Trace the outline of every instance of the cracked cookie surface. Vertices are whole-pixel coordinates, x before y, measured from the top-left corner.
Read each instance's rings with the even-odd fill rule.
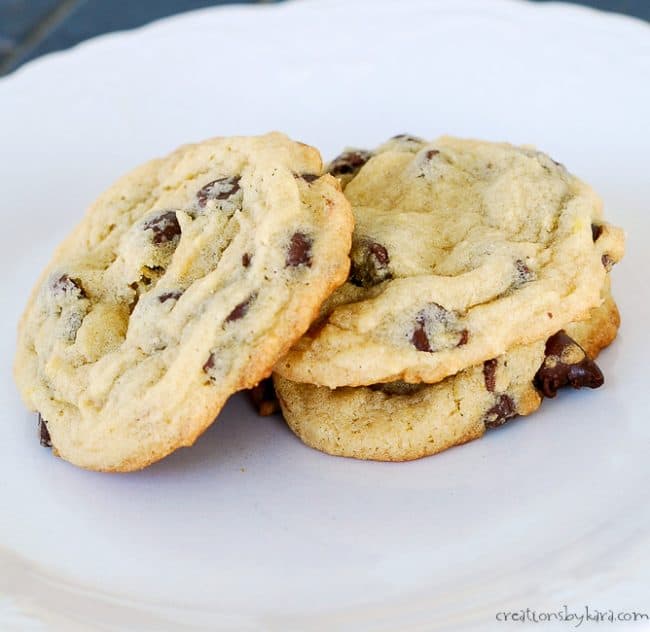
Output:
[[[624,245],[623,231],[604,221],[601,201],[591,188],[549,157],[533,148],[445,137],[432,142],[401,134],[372,152],[350,149],[330,163],[330,171],[341,179],[354,210],[356,225],[353,240],[349,281],[326,302],[321,319],[274,369],[288,380],[334,388],[396,381],[435,383],[459,371],[505,353],[510,347],[545,339],[569,323],[584,317],[600,303],[600,289],[611,266],[622,257]]]
[[[405,461],[431,455],[482,436],[488,428],[500,426],[516,416],[532,414],[540,405],[544,396],[554,396],[558,388],[565,386],[597,388],[604,378],[592,359],[615,338],[620,321],[618,311],[606,285],[603,304],[591,311],[588,320],[570,324],[544,341],[514,347],[505,354],[464,370],[436,384],[383,383],[370,386],[330,388],[292,382],[274,373],[274,386],[287,424],[302,441],[313,448],[335,455],[383,461]]]
[[[63,458],[88,469],[125,471],[139,469],[182,446],[189,446],[212,422],[231,393],[254,386],[307,328],[326,297],[347,278],[353,219],[349,205],[332,175],[323,175],[319,151],[274,132],[262,137],[217,138],[183,147],[164,158],[151,161],[119,180],[92,205],[84,218],[57,251],[33,291],[20,325],[14,375],[26,405],[41,414],[41,440]]]

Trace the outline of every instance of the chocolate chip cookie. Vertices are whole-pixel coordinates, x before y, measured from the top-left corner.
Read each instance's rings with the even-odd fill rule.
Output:
[[[405,461],[427,456],[480,437],[490,428],[499,426],[519,415],[527,415],[538,409],[543,397],[553,397],[562,386],[597,388],[603,383],[603,375],[592,359],[615,338],[619,322],[618,309],[606,288],[604,303],[591,311],[589,320],[568,325],[547,340],[513,347],[505,354],[464,370],[436,384],[382,383],[370,386],[330,388],[292,382],[274,373],[275,387],[285,420],[296,435],[307,445],[331,454],[372,460]]]
[[[37,284],[20,323],[15,369],[16,382],[28,407],[41,415],[41,440],[67,461],[89,469],[121,471],[140,469],[182,446],[189,446],[212,422],[231,393],[257,384],[307,328],[328,295],[347,278],[353,218],[336,178],[323,174],[319,151],[275,133],[260,137],[220,138],[182,147],[165,158],[153,160],[124,177],[101,196],[58,250]]]
[[[287,380],[330,387],[369,385],[382,382],[435,383],[462,370],[504,354],[511,347],[546,339],[570,323],[585,317],[600,301],[600,289],[610,268],[623,255],[624,239],[622,231],[603,220],[601,201],[592,189],[548,156],[532,148],[444,137],[430,143],[412,136],[398,135],[373,152],[350,149],[330,163],[330,172],[340,178],[354,211],[356,223],[348,282],[329,299],[321,319],[274,369]]]

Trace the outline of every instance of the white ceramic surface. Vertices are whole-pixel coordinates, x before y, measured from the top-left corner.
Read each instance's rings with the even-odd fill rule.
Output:
[[[505,0],[308,0],[274,6],[232,7],[185,14],[132,32],[109,35],[33,62],[0,82],[0,200],[2,217],[0,343],[0,630],[256,630],[498,630],[496,612],[512,609],[594,608],[650,612],[650,441],[648,369],[650,301],[649,269],[650,28],[641,22],[561,4],[537,5]],[[618,341],[601,356],[607,384],[599,391],[564,393],[531,418],[514,422],[480,440],[432,458],[405,464],[364,463],[326,456],[300,445],[278,418],[255,418],[242,397],[232,398],[217,423],[195,445],[138,474],[114,475],[87,473],[57,459],[37,444],[35,417],[23,409],[11,377],[16,322],[39,270],[94,197],[126,170],[185,141],[223,134],[263,132],[279,128],[332,156],[345,145],[372,146],[401,131],[432,138],[441,133],[535,143],[595,186],[604,197],[608,218],[627,228],[627,257],[612,275],[624,322]],[[568,624],[544,624],[539,630],[571,629]],[[648,622],[624,629],[648,629]]]

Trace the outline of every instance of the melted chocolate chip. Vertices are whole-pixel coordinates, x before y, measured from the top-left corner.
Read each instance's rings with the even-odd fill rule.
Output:
[[[75,293],[78,298],[86,298],[86,294],[79,280],[71,278],[66,274],[63,274],[52,283],[52,290],[56,293]]]
[[[178,300],[183,293],[180,291],[171,291],[160,294],[157,299],[162,303],[166,302],[168,300]]]
[[[299,177],[303,179],[305,181],[309,183],[311,183],[318,179],[320,176],[317,174],[312,174],[304,173],[299,175]]]
[[[497,359],[496,358],[485,361],[483,365],[483,372],[486,389],[490,392],[494,392],[496,385],[496,371],[498,363]]]
[[[545,357],[554,356],[559,358],[566,349],[572,346],[574,346],[585,355],[584,351],[575,340],[568,336],[564,330],[560,330],[548,339],[545,346]]]
[[[425,154],[426,160],[430,160],[437,155],[440,154],[440,151],[435,149],[429,149]]]
[[[591,224],[592,238],[595,243],[601,235],[603,231],[603,225]]]
[[[433,352],[425,328],[425,320],[424,316],[419,316],[416,320],[416,326],[411,337],[411,342],[418,351],[429,352]]]
[[[47,421],[38,412],[39,434],[40,444],[44,447],[52,447],[51,439],[47,425]]]
[[[383,245],[366,238],[357,241],[353,247],[351,255],[351,264],[349,280],[352,284],[362,287],[370,287],[378,284],[391,277],[388,265],[390,260],[387,249]]]
[[[226,323],[232,322],[243,318],[246,314],[251,304],[254,300],[256,296],[252,295],[245,300],[238,304],[225,319]]]
[[[615,262],[613,258],[608,254],[604,254],[601,258],[601,261],[606,270],[609,271],[611,270]]]
[[[173,241],[181,234],[181,229],[175,211],[167,211],[147,221],[144,225],[144,230],[152,230],[152,240],[154,244],[161,244]]]
[[[240,190],[240,184],[241,176],[229,176],[216,179],[206,184],[198,191],[196,195],[199,207],[204,208],[207,204],[208,200],[225,200],[231,197]]]
[[[244,253],[242,256],[242,266],[245,267],[249,267],[249,266],[251,262],[251,255],[248,253]]]
[[[545,351],[545,359],[534,379],[535,386],[547,397],[555,397],[558,389],[569,384],[577,389],[582,387],[599,388],[604,382],[604,377],[598,366],[587,355],[582,347],[562,330],[547,340]]]
[[[469,337],[469,332],[467,329],[463,329],[460,333],[460,337],[456,347],[459,347],[464,345],[468,343]]]
[[[215,357],[214,353],[210,353],[209,357],[208,358],[204,364],[203,363],[202,370],[207,374],[215,365]]]
[[[287,267],[295,267],[303,265],[311,268],[312,260],[311,250],[313,242],[311,238],[301,232],[296,232],[291,238],[287,252],[285,262]]]
[[[332,175],[337,176],[355,174],[361,169],[372,156],[371,152],[360,150],[354,151],[347,151],[341,154],[330,163],[328,171]]]
[[[512,398],[506,394],[501,394],[498,398],[496,404],[488,410],[484,419],[485,426],[488,428],[494,428],[502,425],[508,420],[518,415]]]

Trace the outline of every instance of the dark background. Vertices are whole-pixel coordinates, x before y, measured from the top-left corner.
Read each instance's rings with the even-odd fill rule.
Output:
[[[90,37],[111,31],[133,28],[162,17],[185,11],[215,5],[232,4],[234,0],[0,0],[0,75],[8,73],[27,61],[46,53],[67,48]],[[570,0],[574,3],[633,16],[650,21],[650,0]],[[239,3],[253,4],[283,0],[239,0]],[[548,0],[530,0],[540,2]]]

